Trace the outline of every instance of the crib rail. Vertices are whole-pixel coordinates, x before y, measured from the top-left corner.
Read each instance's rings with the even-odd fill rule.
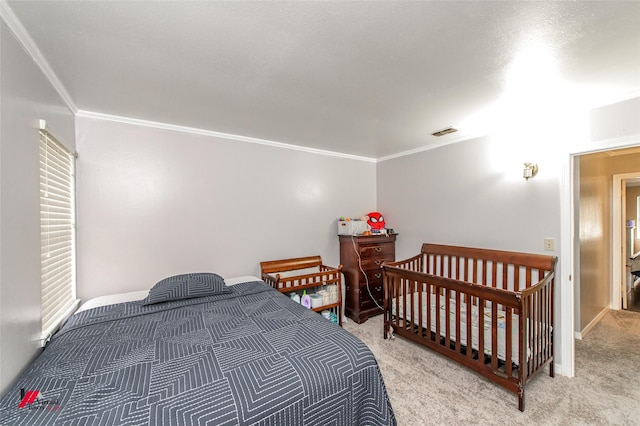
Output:
[[[384,280],[384,339],[391,333],[402,336],[434,350],[466,366],[518,395],[520,410],[524,410],[524,384],[548,364],[553,377],[553,287],[556,257],[482,249],[424,244],[420,254],[408,259],[383,264]]]
[[[295,287],[298,290],[315,287],[322,284],[341,284],[341,275],[343,266],[341,264],[336,268],[322,264],[322,260],[320,256],[310,256],[306,257],[260,262],[262,274],[262,279],[268,284],[279,291],[290,289]],[[295,271],[305,269],[305,273],[299,275],[289,276],[284,276],[278,272],[285,271]],[[309,269],[316,269],[318,272],[310,272]]]
[[[523,380],[527,381],[549,364],[549,375],[554,378],[553,349],[553,336],[554,314],[553,310],[555,273],[550,270],[539,283],[526,289],[521,292],[521,305],[520,328],[523,334],[522,338],[531,351],[526,370],[522,368]],[[525,327],[527,323],[531,327]]]

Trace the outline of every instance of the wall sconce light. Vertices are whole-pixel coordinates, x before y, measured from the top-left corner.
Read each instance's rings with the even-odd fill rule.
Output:
[[[525,162],[524,165],[523,174],[523,178],[527,180],[534,177],[537,174],[538,170],[538,164],[534,163]]]

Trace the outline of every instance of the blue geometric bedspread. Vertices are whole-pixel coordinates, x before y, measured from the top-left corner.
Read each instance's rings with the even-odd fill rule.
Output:
[[[141,302],[129,302],[92,309],[75,314],[52,339],[41,354],[0,401],[0,425],[359,425],[395,425],[396,421],[377,363],[368,347],[351,334],[261,282],[231,285],[232,293],[142,307]]]

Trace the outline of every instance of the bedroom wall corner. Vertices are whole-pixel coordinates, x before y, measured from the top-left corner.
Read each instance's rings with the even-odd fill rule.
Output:
[[[75,148],[74,116],[40,69],[22,47],[4,20],[0,19],[0,91],[2,98],[0,109],[0,333],[0,394],[4,394],[18,375],[39,352],[41,327],[40,252],[39,151],[38,120],[44,119],[52,133],[71,148]]]

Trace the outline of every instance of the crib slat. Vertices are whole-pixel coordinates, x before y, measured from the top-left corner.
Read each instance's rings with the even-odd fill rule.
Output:
[[[407,311],[407,294],[408,280],[403,280],[402,287],[401,285],[402,291],[402,297],[403,303],[402,310],[399,312],[402,312],[402,317],[404,321],[404,328],[406,329],[410,323],[409,322],[409,317],[406,315]]]
[[[548,330],[547,323],[548,325],[547,310],[547,300],[548,288],[544,288],[541,294],[541,301],[540,301],[543,313],[542,316],[541,331],[543,342],[543,360],[548,358]]]
[[[551,307],[550,294],[551,292],[549,288],[545,287],[544,292],[545,290],[545,299],[543,305],[545,308],[545,334],[544,332],[545,338],[545,358],[548,359],[552,355],[551,352],[552,343],[551,338],[552,337],[550,327],[551,322],[549,305]]]
[[[512,309],[508,306],[505,311],[505,372],[507,376],[511,377],[513,373],[512,367],[513,363],[512,357],[513,357],[512,349],[513,345],[512,314]]]
[[[420,333],[422,333],[423,321],[423,310],[424,306],[422,304],[423,296],[423,284],[420,282],[416,282],[417,289],[418,317],[418,323],[420,326]]]
[[[508,269],[509,269],[507,264],[503,263],[502,266],[502,283],[501,288],[505,290],[509,290],[508,287]]]
[[[455,347],[457,352],[460,353],[461,349],[461,336],[460,325],[461,321],[460,306],[460,292],[455,291],[455,323],[456,327],[455,342]]]
[[[440,321],[441,323],[439,312],[440,290],[441,289],[437,286],[433,286],[436,291],[434,295],[435,299],[436,297],[435,306],[435,312],[436,332],[434,337],[436,341],[436,342],[440,340],[439,339],[441,331],[441,326]]]
[[[426,323],[426,329],[427,337],[431,340],[430,333],[432,328],[431,299],[433,295],[433,290],[434,292],[433,286],[427,283],[426,295],[426,312],[427,316]]]
[[[472,313],[472,304],[468,300],[466,307],[466,311],[467,319],[466,324],[467,346],[467,356],[470,360],[473,358],[472,329],[473,320]]]
[[[532,354],[533,356],[528,363],[528,368],[527,370],[529,375],[534,371],[535,367],[535,359],[534,336],[534,330],[532,322],[534,305],[533,307],[533,297],[528,297],[526,302],[527,306],[527,324],[529,325],[528,338],[528,347],[531,348]]]
[[[550,297],[551,290],[547,287],[545,287],[545,298],[544,302],[545,310],[545,337],[546,341],[545,343],[546,347],[546,351],[545,356],[548,359],[552,355],[551,350],[552,345],[551,338],[552,336],[550,328],[551,321],[550,318],[550,311],[549,307],[551,302]]]
[[[537,363],[536,368],[542,364],[543,355],[542,338],[543,338],[542,333],[543,318],[542,311],[542,300],[543,294],[539,290],[536,294],[536,324],[537,352]]]
[[[525,344],[520,348],[521,355],[521,359],[524,360],[524,369],[525,373],[524,377],[528,376],[531,370],[530,369],[531,363],[527,356],[527,352],[530,347],[530,338],[531,330],[529,330],[528,326],[530,315],[530,297],[526,297],[523,301],[521,313],[520,325],[521,329],[520,331],[524,334],[524,338],[519,340]]]
[[[415,317],[414,306],[414,286],[415,280],[409,280],[407,284],[408,292],[407,296],[409,300],[409,311],[408,316],[406,309],[404,316],[409,318],[409,324],[411,324],[412,332],[422,332],[417,328],[412,325],[415,324],[415,320],[414,315]]]
[[[482,268],[482,283],[483,285],[487,285],[488,281],[488,270],[487,272],[488,265],[487,267],[488,262],[485,260],[481,260]]]
[[[553,286],[549,286],[547,293],[547,299],[546,303],[549,307],[547,317],[547,324],[546,322],[548,341],[548,356],[549,358],[554,356],[553,349],[553,333],[552,326],[554,323],[553,315],[554,315],[552,307],[553,307]],[[550,368],[552,376],[553,374],[553,368]]]
[[[491,263],[491,286],[495,288],[497,288],[497,262],[493,261]]]
[[[395,276],[391,282],[392,286],[393,284],[393,289],[395,305],[395,309],[396,315],[394,321],[394,323],[398,328],[400,320],[400,307],[399,303],[400,299],[400,290],[402,279]]]
[[[538,357],[537,368],[542,364],[544,358],[543,333],[543,323],[544,319],[543,312],[543,306],[542,301],[544,296],[542,291],[536,292],[537,315],[537,319],[536,323],[537,327],[536,331],[537,335],[538,347]]]
[[[451,297],[449,288],[445,288],[445,296],[444,300],[445,308],[445,324],[446,328],[445,335],[445,343],[446,347],[450,347],[451,340],[450,331],[451,331],[450,324],[450,297]]]
[[[484,312],[485,302],[483,298],[479,298],[478,301],[478,359],[482,362],[485,352],[484,347],[485,349],[484,342]]]
[[[492,302],[491,307],[491,335],[492,339],[491,344],[491,352],[492,368],[497,371],[498,365],[498,329],[499,325],[498,320],[499,320],[498,315],[497,303]]]
[[[537,358],[535,343],[535,295],[532,295],[529,300],[530,305],[529,326],[531,330],[529,334],[530,345],[532,353],[531,361],[530,366],[530,372],[534,371],[536,366]]]
[[[538,332],[540,323],[539,322],[539,303],[538,305],[539,292],[534,293],[532,298],[533,310],[533,329],[532,333],[534,349],[534,363],[533,370],[535,371],[539,365],[540,359],[540,352],[539,339]]]

